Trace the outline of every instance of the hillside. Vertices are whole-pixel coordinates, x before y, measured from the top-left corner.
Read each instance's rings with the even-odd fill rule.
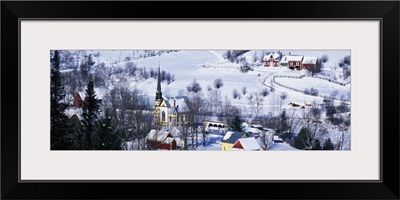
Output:
[[[237,63],[231,62],[224,58],[225,51],[193,51],[189,50],[175,51],[91,51],[62,51],[65,61],[61,71],[65,74],[74,73],[79,74],[82,70],[82,63],[86,62],[90,56],[92,64],[89,68],[89,74],[100,77],[97,85],[95,84],[99,99],[108,94],[110,90],[119,85],[126,85],[130,88],[138,89],[150,102],[154,101],[157,84],[156,76],[151,75],[159,68],[172,76],[171,81],[163,81],[161,85],[163,96],[176,96],[189,95],[187,88],[195,79],[201,88],[200,94],[205,102],[210,102],[212,106],[220,105],[222,110],[223,105],[229,104],[239,109],[243,119],[250,123],[256,115],[268,117],[279,116],[281,109],[286,109],[292,119],[300,119],[304,113],[304,109],[289,104],[293,102],[302,105],[315,103],[320,106],[324,104],[323,99],[330,96],[332,92],[337,91],[337,99],[341,98],[349,104],[350,98],[350,77],[344,78],[343,73],[339,65],[345,56],[351,55],[349,51],[290,51],[291,55],[299,55],[320,57],[324,55],[328,55],[328,61],[324,63],[322,70],[316,77],[308,76],[310,73],[306,70],[291,70],[286,67],[264,67],[260,60],[266,51],[249,51],[239,56],[242,61]],[[67,83],[66,87],[70,92],[69,100],[75,91],[83,91],[85,84],[75,87],[70,87]],[[307,95],[302,91],[311,88],[318,90],[318,96]],[[244,73],[240,70],[244,62],[251,64],[251,70]],[[219,89],[215,88],[214,83],[215,79],[221,79],[223,84]],[[332,103],[337,106],[342,102],[337,100]],[[290,77],[306,76],[301,79],[288,78]],[[321,120],[325,120],[327,116],[323,112]],[[299,131],[302,125],[298,124],[295,131]],[[331,125],[325,123],[324,128],[329,129]],[[257,105],[253,102],[259,97]],[[288,51],[282,51],[283,54],[289,54]],[[282,94],[286,94],[286,98],[282,99]],[[67,58],[67,53],[73,58]],[[305,107],[308,111],[311,107]],[[342,85],[337,83],[347,83]],[[67,63],[76,63],[72,65]]]

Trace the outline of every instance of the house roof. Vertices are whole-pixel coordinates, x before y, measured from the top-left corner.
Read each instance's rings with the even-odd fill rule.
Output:
[[[265,62],[265,60],[269,60],[271,56],[272,56],[274,60],[279,61],[281,57],[281,55],[275,52],[270,52],[266,54],[263,59]]]
[[[103,97],[104,96],[103,91],[98,88],[94,88],[94,91],[96,95],[96,99],[101,100]],[[85,98],[85,91],[81,92],[77,92],[80,96],[83,101]]]
[[[190,112],[191,110],[191,106],[187,96],[179,96],[175,97],[167,97],[163,100],[165,100],[168,107],[169,108],[174,108],[168,112],[173,113],[175,109],[176,110],[177,110],[178,113],[183,113]],[[174,100],[175,102],[175,108],[174,107]]]
[[[85,92],[78,92],[79,95],[82,100],[86,99],[85,98]]]
[[[285,57],[284,55],[280,61],[282,63],[286,63],[290,61],[302,61],[303,57],[304,56],[294,55],[285,55]]]
[[[153,130],[150,131],[146,137],[146,140],[151,140],[161,142],[167,141],[165,140],[169,137],[173,137],[172,136],[168,131],[161,130],[157,132],[157,131],[153,129]]]
[[[302,63],[307,64],[316,64],[317,60],[317,57],[304,56]]]
[[[233,144],[240,138],[242,138],[245,133],[241,132],[239,132],[227,131],[221,141],[221,142]]]
[[[254,137],[249,137],[245,138],[239,138],[235,143],[233,148],[235,148],[235,145],[239,143],[240,143],[241,147],[242,146],[244,150],[259,150],[261,149],[261,145],[258,142]]]
[[[75,114],[77,116],[79,120],[82,120],[82,108],[75,108],[71,107],[73,108],[66,108],[68,109],[64,110],[65,116],[66,114],[68,118],[72,118]]]

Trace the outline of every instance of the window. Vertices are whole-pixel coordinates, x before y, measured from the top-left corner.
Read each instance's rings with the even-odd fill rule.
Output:
[[[166,115],[165,117],[165,111],[163,111],[162,114],[162,121],[166,121],[165,119]]]

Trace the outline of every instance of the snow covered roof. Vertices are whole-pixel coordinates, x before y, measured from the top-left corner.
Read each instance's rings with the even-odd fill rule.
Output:
[[[179,112],[177,113],[181,113],[190,112],[190,103],[187,96],[179,96],[175,97],[166,97],[165,99],[166,103],[169,108],[174,108],[174,110],[172,110],[172,112],[176,109]],[[175,104],[175,108],[174,107]]]
[[[96,88],[94,89],[96,96],[97,99],[102,99],[104,95],[102,90],[98,89],[100,88]],[[80,96],[83,101],[85,98],[85,92],[77,92]]]
[[[239,132],[227,131],[221,141],[221,142],[233,144],[240,138],[242,138],[245,133],[241,132]]]
[[[86,99],[85,98],[85,92],[78,92],[79,95],[82,100]]]
[[[280,59],[280,57],[281,55],[275,52],[269,52],[271,53],[267,53],[264,57],[263,59],[264,61],[269,60],[272,55],[273,59],[279,61]]]
[[[75,115],[77,116],[79,120],[82,120],[82,108],[67,108],[64,112],[67,117],[70,118]]]
[[[150,140],[162,142],[167,140],[166,139],[169,137],[173,137],[172,136],[169,132],[161,130],[157,132],[157,131],[153,129],[153,130],[150,131],[146,137],[146,140]]]
[[[285,55],[285,57],[284,55],[280,61],[282,63],[286,63],[290,61],[302,61],[303,57],[304,56],[294,55]]]
[[[304,57],[302,63],[307,64],[316,64],[317,60],[317,57],[305,56]]]
[[[246,127],[244,131],[250,133],[248,132],[253,133],[261,133],[261,130],[257,129],[259,128],[247,127],[247,129]]]
[[[261,145],[258,142],[254,137],[249,137],[245,138],[241,138],[236,141],[233,147],[233,148],[237,148],[236,145],[239,144],[241,144],[237,146],[241,146],[244,150],[259,150],[261,149]]]

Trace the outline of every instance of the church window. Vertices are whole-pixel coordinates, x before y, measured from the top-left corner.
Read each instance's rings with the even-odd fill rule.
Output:
[[[166,115],[165,117],[165,111],[163,111],[162,114],[162,121],[166,121],[165,119]]]

